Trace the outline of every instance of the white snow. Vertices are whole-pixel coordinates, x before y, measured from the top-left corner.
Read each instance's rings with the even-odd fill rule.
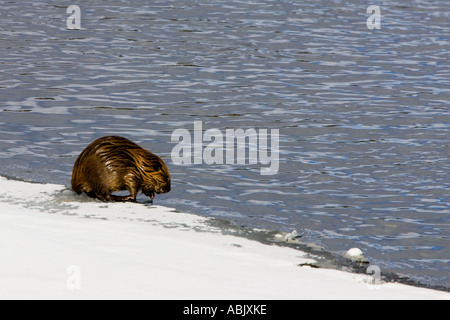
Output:
[[[358,257],[363,255],[362,251],[358,248],[352,248],[347,251],[346,255],[350,257]]]
[[[356,261],[364,262],[368,262],[366,258],[365,258],[361,249],[357,248],[351,248],[346,252],[345,257],[346,257],[351,260]]]
[[[302,251],[271,245],[266,245],[240,237],[223,235],[220,230],[205,223],[207,219],[199,216],[175,212],[169,208],[139,204],[107,204],[76,196],[63,186],[35,184],[8,180],[0,176],[0,299],[244,299],[450,299],[449,293],[393,283],[373,285],[371,276],[321,268],[299,267],[303,263],[313,263]]]

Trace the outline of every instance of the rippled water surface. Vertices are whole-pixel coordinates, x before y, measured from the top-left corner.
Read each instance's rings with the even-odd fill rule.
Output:
[[[449,1],[379,1],[382,17],[380,30],[368,30],[367,1],[286,1],[278,0],[232,1],[210,0],[188,1],[94,1],[81,2],[81,30],[66,30],[68,1],[7,1],[0,5],[0,174],[20,179],[69,185],[73,163],[84,147],[98,137],[113,134],[126,136],[163,157],[171,170],[174,187],[169,194],[157,196],[157,203],[210,216],[224,218],[241,225],[288,231],[297,230],[304,240],[320,244],[330,251],[343,252],[352,247],[360,247],[372,263],[380,266],[382,273],[392,271],[410,276],[426,284],[450,286],[450,186],[449,172],[450,116],[449,19],[450,5]],[[170,140],[175,129],[194,130],[194,121],[201,121],[204,129],[280,129],[280,167],[277,175],[260,176],[260,165],[174,165],[170,155],[176,143]]]

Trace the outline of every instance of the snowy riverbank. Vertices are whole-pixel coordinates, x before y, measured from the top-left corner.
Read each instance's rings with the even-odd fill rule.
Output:
[[[293,249],[267,245],[239,237],[223,235],[220,230],[205,223],[207,219],[199,216],[175,212],[169,208],[139,204],[106,204],[75,196],[63,186],[34,184],[9,180],[0,177],[0,299],[236,299],[450,299],[450,293],[391,283],[372,285],[370,276],[320,268],[299,267],[299,264],[312,262],[303,252]]]

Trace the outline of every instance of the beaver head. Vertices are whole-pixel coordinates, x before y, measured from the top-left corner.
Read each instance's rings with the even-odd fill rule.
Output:
[[[149,153],[144,156],[142,156],[138,159],[143,160],[139,165],[139,170],[141,174],[142,183],[141,187],[144,194],[152,199],[154,198],[155,193],[160,194],[169,192],[171,189],[171,181],[169,171],[166,165],[162,159],[157,156]]]

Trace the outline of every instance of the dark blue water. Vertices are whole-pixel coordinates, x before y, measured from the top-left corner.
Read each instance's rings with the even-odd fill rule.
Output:
[[[98,137],[113,134],[124,135],[165,158],[172,174],[173,188],[169,194],[156,197],[157,203],[208,216],[219,217],[241,225],[286,231],[297,230],[304,241],[317,243],[334,252],[343,252],[352,247],[360,247],[371,263],[380,266],[382,272],[405,274],[425,284],[450,286],[450,181],[449,176],[450,114],[449,21],[450,3],[446,1],[402,1],[401,5],[381,0],[381,29],[369,30],[366,24],[368,3],[364,1],[142,1],[95,1],[75,3],[68,1],[7,1],[0,5],[0,174],[20,179],[69,185],[73,163],[83,148]],[[277,175],[261,176],[260,165],[175,165],[170,156],[175,144],[170,138],[175,129],[194,130],[194,121],[202,121],[204,131],[211,129],[278,129],[280,133],[280,166]],[[77,3],[81,9],[81,30],[66,30],[67,6]]]

